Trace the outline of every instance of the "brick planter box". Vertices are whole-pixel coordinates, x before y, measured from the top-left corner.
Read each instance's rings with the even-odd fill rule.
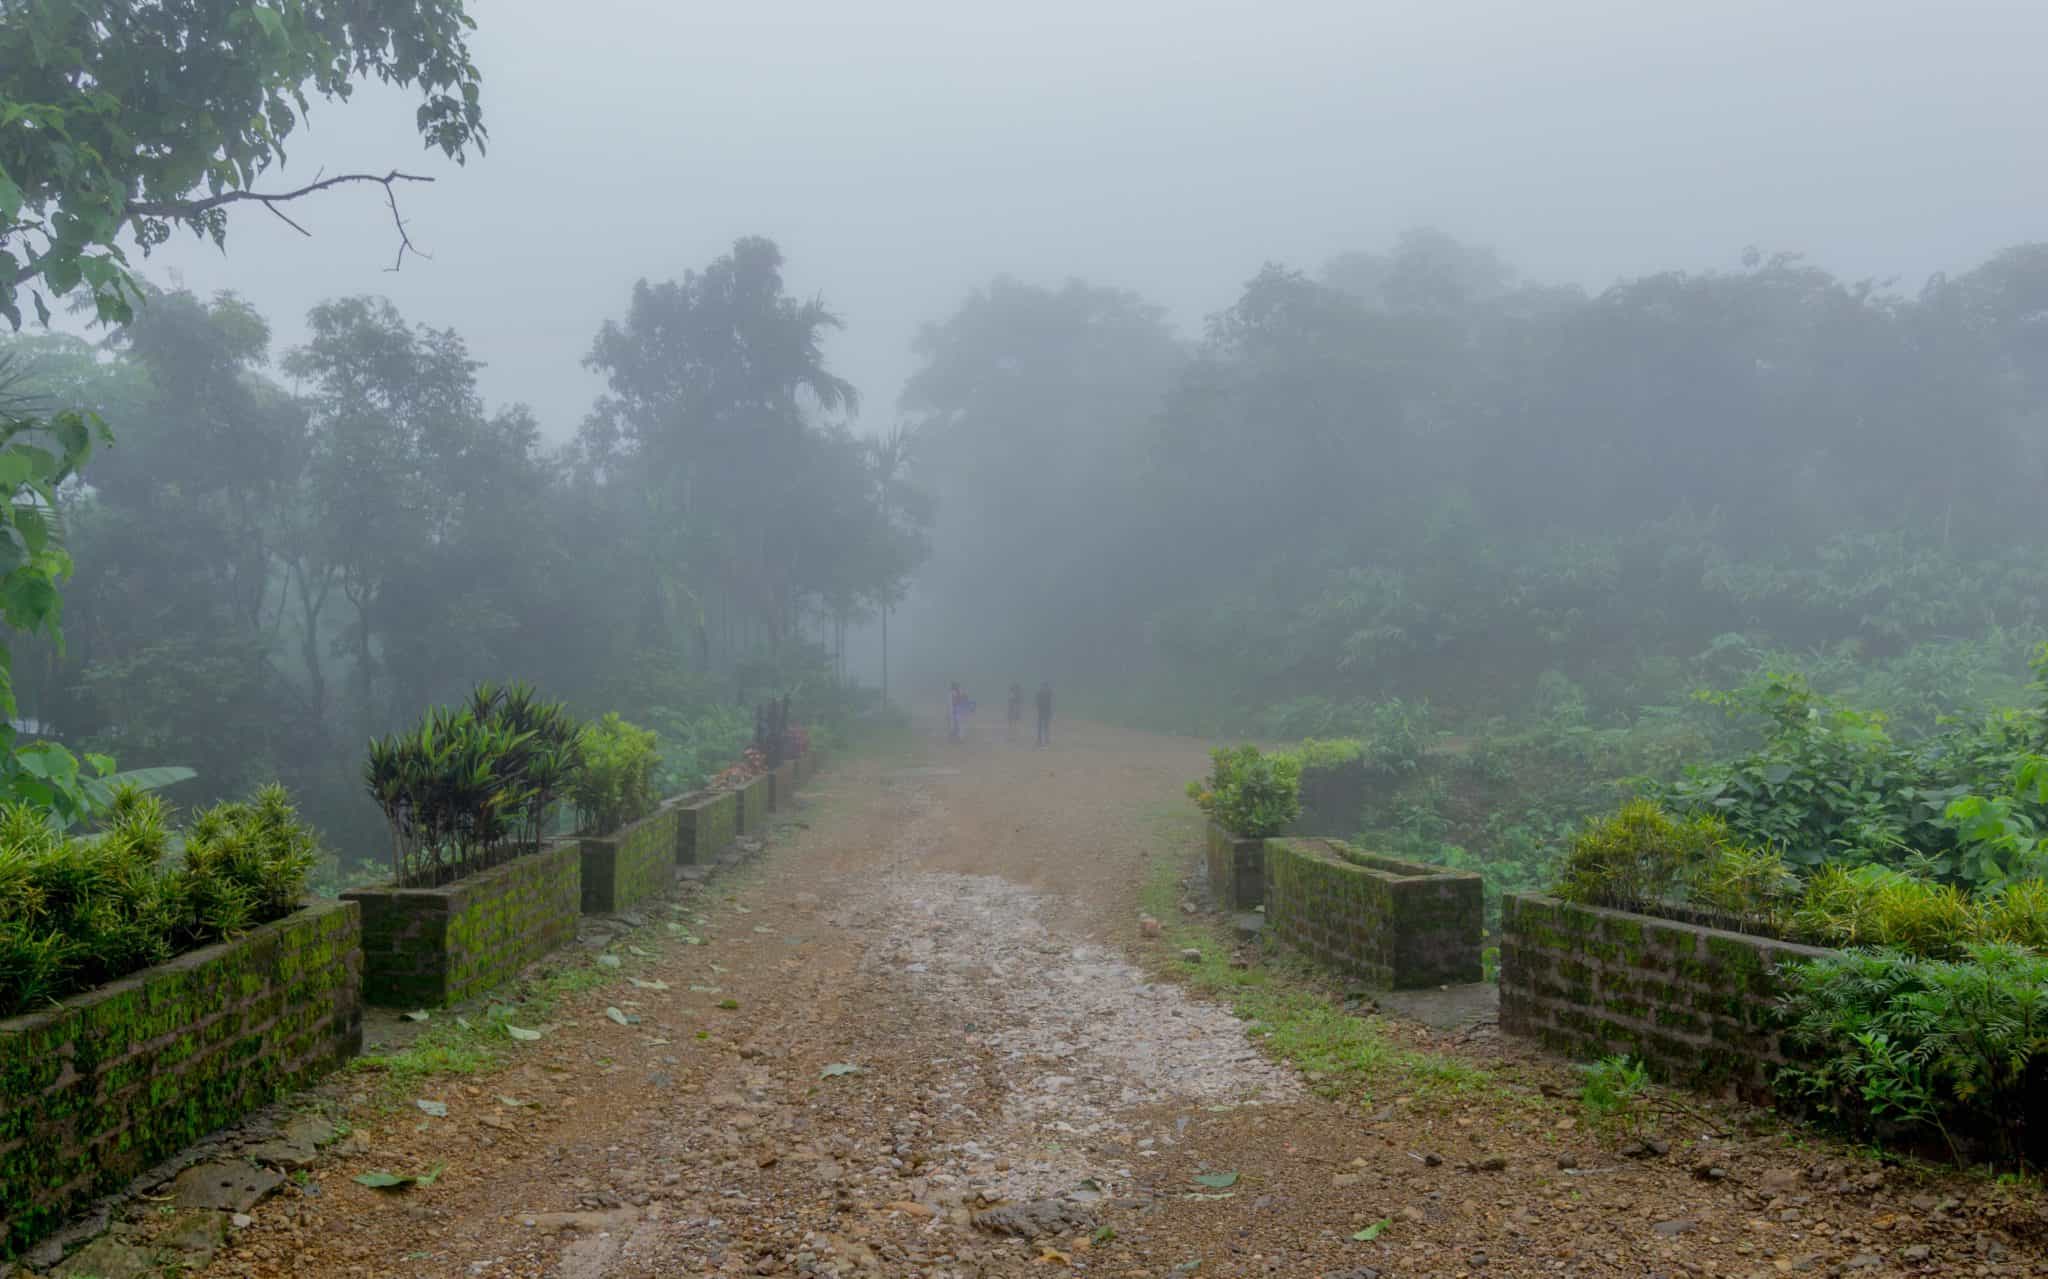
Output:
[[[793,805],[797,786],[796,766],[794,761],[786,761],[769,773],[771,782],[770,795],[771,807],[778,811],[786,809]]]
[[[1537,1039],[1552,1050],[1582,1061],[1625,1052],[1642,1060],[1659,1079],[1703,1090],[1730,1092],[1750,1100],[1769,1102],[1772,1074],[1788,1060],[1781,1042],[1778,965],[1835,953],[1820,948],[1533,895],[1509,895],[1504,898],[1500,964],[1500,1025],[1505,1032]]]
[[[773,775],[762,774],[735,788],[739,803],[737,832],[755,838],[766,834],[768,817],[772,804]]]
[[[0,1020],[0,1259],[16,1254],[60,1225],[68,1214],[192,1143],[337,1066],[361,1049],[360,912],[352,902],[315,901],[286,918],[77,996],[61,1008]]]
[[[709,864],[732,843],[737,833],[740,796],[732,790],[679,801],[673,806],[677,821],[674,858],[678,865]]]
[[[674,884],[679,817],[676,810],[665,806],[607,836],[580,836],[581,863],[580,884],[581,911],[586,914],[612,914],[666,893]]]
[[[1266,919],[1278,938],[1378,988],[1407,989],[1480,981],[1483,973],[1480,955],[1484,915],[1482,883],[1478,875],[1356,852],[1335,839],[1281,838],[1266,841],[1264,854]]]
[[[404,1008],[437,1007],[459,1002],[499,985],[534,960],[573,941],[581,906],[581,848],[576,840],[549,842],[538,851],[439,888],[360,887],[342,895],[362,906],[364,996],[372,1004]]]
[[[1206,836],[1208,881],[1212,900],[1222,910],[1246,910],[1260,905],[1264,899],[1264,839],[1237,836],[1213,820],[1208,822]]]

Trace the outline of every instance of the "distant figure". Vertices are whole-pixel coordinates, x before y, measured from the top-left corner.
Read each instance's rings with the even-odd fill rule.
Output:
[[[1017,740],[1023,714],[1024,694],[1020,683],[1013,683],[1010,687],[1007,708],[1007,717],[1006,740],[1013,743]]]
[[[1053,710],[1053,692],[1049,681],[1043,681],[1036,695],[1037,723],[1037,747],[1049,747],[1050,726]]]
[[[970,703],[960,684],[956,681],[950,685],[949,712],[949,741],[962,741],[965,720]]]

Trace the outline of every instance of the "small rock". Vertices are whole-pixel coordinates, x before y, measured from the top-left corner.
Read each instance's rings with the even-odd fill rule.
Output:
[[[161,1272],[153,1254],[107,1235],[94,1240],[51,1271],[52,1279],[157,1279]]]
[[[1578,1168],[1578,1162],[1575,1156],[1568,1152],[1557,1155],[1556,1166],[1561,1170],[1569,1170]]]
[[[1902,1260],[1911,1263],[1918,1263],[1928,1261],[1931,1256],[1931,1247],[1927,1245],[1913,1245],[1902,1250],[1901,1255]]]
[[[1698,1222],[1693,1219],[1675,1219],[1656,1223],[1652,1228],[1655,1234],[1666,1237],[1675,1237],[1689,1232],[1697,1228]]]
[[[199,1164],[185,1170],[174,1180],[172,1189],[175,1205],[184,1208],[201,1208],[245,1213],[283,1184],[283,1176],[272,1168],[252,1166],[244,1162]]]
[[[1362,1179],[1361,1175],[1353,1173],[1336,1174],[1331,1185],[1335,1188],[1347,1188],[1357,1185]]]
[[[1484,1159],[1473,1162],[1468,1165],[1468,1170],[1475,1172],[1495,1172],[1504,1171],[1508,1165],[1507,1158],[1500,1156],[1490,1156]]]
[[[1422,1162],[1429,1167],[1436,1167],[1441,1166],[1444,1161],[1441,1156],[1433,1152],[1429,1152],[1424,1154]]]
[[[1725,1180],[1728,1175],[1726,1170],[1719,1166],[1706,1163],[1696,1164],[1692,1170],[1692,1176],[1698,1180],[1714,1182]]]
[[[1180,951],[1180,957],[1183,961],[1191,963],[1199,963],[1202,958],[1202,952],[1196,948],[1185,948]]]
[[[235,1213],[230,1219],[230,1224],[236,1229],[245,1229],[253,1224],[253,1217],[245,1213]]]
[[[1873,1269],[1882,1266],[1882,1260],[1878,1255],[1868,1252],[1856,1254],[1846,1264],[1846,1268],[1852,1270]]]

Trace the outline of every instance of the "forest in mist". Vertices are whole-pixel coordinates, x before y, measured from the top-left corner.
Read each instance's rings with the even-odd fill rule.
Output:
[[[994,679],[1052,676],[1094,706],[1162,728],[1289,737],[1362,731],[1389,700],[1425,704],[1448,727],[1544,713],[1609,727],[1767,669],[1797,670],[1915,725],[2015,696],[2041,631],[2048,544],[2039,510],[2048,404],[2048,248],[2022,245],[1919,289],[1840,279],[1796,256],[1751,254],[1727,271],[1627,278],[1596,294],[1528,281],[1488,250],[1420,229],[1386,251],[1345,254],[1310,272],[1269,264],[1190,342],[1141,297],[1104,287],[994,281],[925,332],[904,407],[920,425],[920,477],[939,501],[935,557],[920,582],[919,655]]]
[[[583,355],[608,388],[573,432],[482,401],[463,337],[370,296],[334,298],[311,311],[305,344],[273,352],[266,318],[236,297],[160,291],[106,339],[27,333],[6,342],[11,393],[98,411],[117,441],[63,495],[75,577],[66,591],[65,647],[30,642],[16,658],[24,722],[128,763],[189,765],[208,797],[280,776],[342,845],[375,828],[354,776],[361,742],[482,678],[533,678],[588,707],[617,707],[663,731],[678,781],[740,737],[746,698],[808,680],[813,693],[879,680],[875,621],[894,606],[899,663],[918,695],[963,677],[989,701],[1010,681],[1054,680],[1066,709],[1174,731],[1290,738],[1378,732],[1429,741],[1527,724],[1612,733],[1672,722],[1693,692],[1793,670],[1912,731],[2017,697],[2041,629],[2048,546],[2038,513],[2048,381],[2048,250],[2026,245],[1916,290],[1840,279],[1796,257],[1752,255],[1729,271],[1627,278],[1598,293],[1528,281],[1492,252],[1427,229],[1306,271],[1268,264],[1194,337],[1144,298],[1106,285],[994,279],[925,327],[898,411],[867,405],[824,357],[833,310],[785,292],[780,250],[758,237],[677,280],[636,284]]]
[[[73,576],[65,591],[62,648],[45,637],[21,643],[13,672],[25,728],[137,765],[188,766],[199,774],[174,795],[200,803],[281,778],[347,862],[376,853],[381,821],[360,784],[362,744],[483,681],[532,680],[589,714],[621,707],[661,736],[667,794],[689,789],[752,739],[754,704],[798,689],[814,713],[838,695],[827,643],[841,624],[899,595],[923,552],[925,512],[884,446],[847,429],[857,392],[823,366],[820,338],[839,321],[820,304],[789,297],[774,244],[749,238],[698,272],[633,286],[621,316],[596,333],[585,358],[608,386],[566,445],[551,446],[526,408],[485,406],[476,389],[477,364],[459,334],[408,318],[376,296],[339,297],[313,308],[305,345],[273,352],[266,319],[237,297],[159,291],[104,340],[27,332],[2,346],[11,402],[96,411],[114,440],[60,495]]]

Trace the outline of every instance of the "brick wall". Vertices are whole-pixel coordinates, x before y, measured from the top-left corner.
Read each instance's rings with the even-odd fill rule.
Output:
[[[111,1190],[167,1156],[340,1064],[361,1049],[360,912],[354,903],[323,901],[232,941],[201,949],[72,999],[63,1008],[0,1020],[0,1259],[16,1253],[52,1230],[88,1199]]]
[[[397,889],[381,887],[352,890],[342,895],[362,905],[365,999],[374,1004],[404,1008],[435,1007],[455,1003],[497,986],[534,960],[572,941],[581,907],[579,842],[571,840],[546,844],[541,850],[440,888]]]
[[[771,772],[770,802],[772,807],[777,810],[787,809],[794,803],[796,788],[796,767],[793,761],[785,761]]]
[[[1476,875],[1361,853],[1333,839],[1281,838],[1266,841],[1264,898],[1267,923],[1280,939],[1331,966],[1381,988],[1406,989],[1480,981],[1484,902],[1481,881]]]
[[[737,793],[728,791],[676,804],[677,832],[675,859],[678,864],[702,864],[711,862],[733,842],[737,832],[739,800]]]
[[[756,837],[765,835],[771,803],[773,780],[768,774],[762,774],[735,788],[739,797],[738,834]]]
[[[1825,956],[1830,952],[1812,947],[1532,895],[1508,895],[1502,905],[1500,1022],[1504,1031],[1539,1040],[1553,1050],[1582,1061],[1623,1053],[1642,1059],[1660,1079],[1701,1089],[1732,1092],[1753,1100],[1768,1100],[1773,1070],[1784,1063],[1776,970],[1784,962]]]
[[[1210,892],[1217,907],[1226,910],[1244,910],[1258,906],[1264,899],[1264,839],[1239,837],[1211,820],[1207,825],[1207,863]]]
[[[617,913],[665,893],[674,885],[676,858],[678,815],[674,808],[666,807],[607,836],[581,836],[581,910],[588,915]]]

